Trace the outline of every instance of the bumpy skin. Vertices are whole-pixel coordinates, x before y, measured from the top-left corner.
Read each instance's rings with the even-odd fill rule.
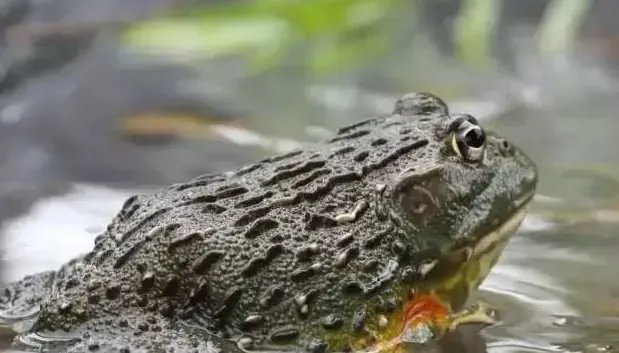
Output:
[[[524,154],[494,134],[487,133],[480,148],[467,148],[482,140],[466,139],[464,127],[482,131],[469,115],[451,115],[442,101],[428,94],[410,94],[399,100],[391,116],[372,119],[339,129],[335,137],[313,148],[270,158],[233,172],[199,177],[187,183],[174,185],[154,195],[142,195],[129,198],[103,234],[96,239],[93,251],[55,271],[52,280],[41,282],[35,294],[14,283],[6,309],[19,296],[39,296],[41,309],[29,332],[17,339],[31,346],[74,337],[78,340],[66,342],[70,351],[155,352],[172,350],[208,352],[217,347],[232,351],[231,341],[251,349],[288,348],[318,352],[346,350],[350,341],[377,329],[376,316],[397,310],[410,288],[423,288],[429,263],[435,263],[451,250],[476,246],[487,232],[506,222],[534,189],[538,178],[533,164]],[[464,301],[452,300],[451,310],[459,310]]]

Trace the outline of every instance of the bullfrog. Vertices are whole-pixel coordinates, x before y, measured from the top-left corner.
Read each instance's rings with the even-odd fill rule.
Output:
[[[496,263],[509,239],[522,222],[537,185],[537,168],[530,158],[510,142],[485,128],[470,114],[450,112],[444,101],[430,93],[410,93],[397,100],[392,113],[339,128],[327,141],[256,162],[233,171],[203,175],[150,194],[135,195],[127,199],[102,234],[96,237],[92,250],[55,270],[33,275],[5,287],[0,298],[0,319],[17,333],[13,344],[23,350],[74,352],[311,352],[399,352],[410,344],[428,341],[466,322],[491,322],[492,316],[468,300]]]

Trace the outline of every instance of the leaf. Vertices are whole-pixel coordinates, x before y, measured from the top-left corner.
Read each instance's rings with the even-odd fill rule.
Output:
[[[317,72],[324,72],[354,65],[361,62],[372,53],[380,52],[378,35],[389,35],[376,24],[386,20],[386,16],[400,0],[318,0],[308,1],[256,0],[248,3],[197,7],[189,11],[185,9],[175,9],[166,16],[141,23],[129,28],[125,34],[124,43],[133,49],[170,54],[179,58],[194,57],[207,58],[228,55],[240,55],[248,59],[254,69],[265,70],[285,59],[288,49],[302,44],[310,49],[310,56],[307,62],[311,69]],[[362,36],[356,35],[365,31],[369,32]]]
[[[458,58],[466,62],[474,64],[486,64],[491,56],[491,35],[494,30],[500,1],[492,0],[463,0],[463,4],[454,26],[454,31],[453,35]]]
[[[146,25],[136,27],[126,33],[124,43],[138,49],[164,51],[169,51],[179,55],[200,56],[216,56],[242,52],[253,49],[266,44],[284,42],[287,24],[274,18],[251,18],[240,20],[218,20],[204,21],[169,19],[160,19],[151,21]]]

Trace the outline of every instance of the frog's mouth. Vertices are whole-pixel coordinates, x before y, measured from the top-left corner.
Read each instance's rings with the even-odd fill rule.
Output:
[[[528,211],[529,205],[533,197],[533,193],[529,193],[514,201],[515,210],[509,218],[508,218],[495,229],[479,237],[475,245],[467,248],[471,251],[470,258],[474,258],[480,256],[489,250],[497,244],[506,240],[514,233],[518,230]]]
[[[533,192],[527,194],[513,202],[515,209],[507,219],[491,230],[483,233],[472,243],[456,245],[446,250],[440,258],[434,262],[432,267],[426,273],[424,287],[435,293],[449,305],[452,310],[458,310],[462,308],[473,291],[475,291],[487,276],[498,261],[511,235],[517,231],[525,217],[534,194]]]

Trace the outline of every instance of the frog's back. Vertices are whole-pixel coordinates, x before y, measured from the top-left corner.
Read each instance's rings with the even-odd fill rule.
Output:
[[[198,321],[215,332],[223,331],[235,335],[245,331],[274,340],[294,338],[308,322],[322,321],[325,329],[342,325],[363,325],[363,320],[338,315],[328,310],[335,302],[342,303],[371,292],[393,280],[398,263],[397,253],[406,250],[389,228],[384,215],[373,202],[380,194],[382,185],[410,166],[397,163],[400,156],[416,152],[420,166],[433,158],[423,152],[433,142],[417,128],[425,119],[411,123],[410,117],[395,116],[368,120],[342,129],[327,143],[316,148],[293,152],[261,161],[232,173],[203,176],[184,184],[178,184],[152,196],[134,196],[127,201],[104,235],[97,239],[94,250],[86,256],[84,268],[89,268],[89,274],[81,285],[71,287],[62,282],[69,292],[74,291],[73,301],[88,301],[89,305],[77,303],[70,308],[86,308],[86,317],[96,316],[99,311],[111,311],[134,307],[144,307],[168,317],[182,317]],[[77,274],[67,276],[66,282],[76,282]],[[81,300],[79,293],[86,289],[90,294]],[[49,314],[61,311],[48,306]]]

